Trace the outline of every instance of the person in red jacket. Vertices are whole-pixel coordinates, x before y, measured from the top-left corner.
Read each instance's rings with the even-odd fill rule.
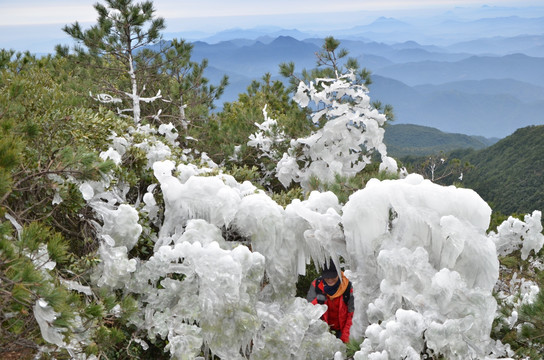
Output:
[[[322,317],[322,320],[326,322],[339,339],[346,343],[349,341],[350,330],[352,323],[354,308],[354,304],[353,291],[351,283],[345,276],[342,270],[339,274],[334,264],[331,259],[329,267],[323,267],[322,276],[314,280],[311,285],[307,295],[307,300],[313,304],[323,304],[327,305],[327,310]]]

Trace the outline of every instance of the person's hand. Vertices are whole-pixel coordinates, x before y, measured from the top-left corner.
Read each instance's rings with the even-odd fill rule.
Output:
[[[325,304],[326,300],[326,296],[323,294],[317,294],[316,298],[318,303],[321,304]]]

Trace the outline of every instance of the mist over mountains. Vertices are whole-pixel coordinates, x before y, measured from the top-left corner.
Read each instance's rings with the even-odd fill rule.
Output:
[[[501,16],[494,18],[455,19],[451,17],[411,23],[388,17],[381,17],[369,24],[323,33],[273,27],[259,27],[248,29],[231,29],[194,41],[193,59],[197,61],[207,58],[210,64],[206,74],[212,82],[217,82],[223,74],[229,75],[230,84],[221,100],[229,102],[236,100],[239,93],[244,92],[251,81],[260,79],[266,72],[271,73],[273,79],[281,79],[278,74],[278,64],[293,61],[298,71],[315,67],[315,53],[319,50],[325,36],[332,35],[341,41],[341,46],[349,50],[349,55],[358,59],[359,63],[371,71],[373,83],[370,87],[370,99],[393,105],[396,124],[410,124],[434,127],[442,131],[495,138],[502,138],[525,126],[544,124],[544,17],[529,17],[528,13],[507,16],[498,9],[493,9]]]
[[[297,71],[315,67],[315,52],[319,50],[324,37],[332,35],[365,67],[372,72],[371,99],[393,105],[397,124],[410,124],[434,127],[442,131],[471,135],[502,138],[525,126],[544,124],[544,10],[544,6],[493,6],[451,7],[448,11],[423,9],[405,11],[391,10],[224,17],[220,18],[168,19],[165,40],[180,38],[190,41],[194,44],[192,59],[198,61],[207,58],[209,66],[205,74],[215,84],[226,73],[231,80],[220,102],[236,100],[239,93],[245,92],[251,81],[269,72],[273,79],[280,79],[277,66],[282,62],[294,61]],[[0,24],[0,47],[29,50],[42,55],[42,49],[64,42],[61,28],[66,24],[53,24],[29,26],[5,26]]]

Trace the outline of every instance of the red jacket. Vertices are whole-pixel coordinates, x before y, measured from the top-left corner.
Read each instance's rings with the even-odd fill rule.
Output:
[[[313,281],[307,296],[307,300],[316,305],[318,302],[316,297],[318,292],[325,294],[327,298],[325,302],[327,306],[327,310],[322,317],[322,320],[329,324],[330,328],[333,330],[340,331],[341,334],[340,339],[346,344],[349,340],[350,330],[352,322],[354,308],[353,301],[353,290],[351,286],[349,288],[350,295],[347,305],[343,295],[347,289],[349,281],[342,272],[342,283],[337,292],[332,297],[324,292],[324,282],[322,278],[316,279]],[[318,289],[315,288],[317,280],[319,280]]]

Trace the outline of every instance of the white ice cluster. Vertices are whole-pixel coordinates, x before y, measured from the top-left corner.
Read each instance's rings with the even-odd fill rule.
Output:
[[[485,232],[489,224],[491,208],[472,190],[440,186],[413,174],[402,180],[386,181],[371,180],[364,189],[352,195],[343,210],[342,218],[351,268],[347,275],[353,283],[356,300],[352,336],[365,339],[354,359],[394,359],[399,358],[418,359],[426,348],[451,359],[483,358],[489,351],[491,340],[489,336],[497,304],[491,293],[498,278],[499,265],[493,241],[486,236]]]
[[[133,205],[127,202],[128,187],[117,181],[89,182],[79,185],[83,196],[99,217],[96,227],[101,243],[99,250],[101,261],[93,278],[97,286],[130,294],[138,300],[138,311],[129,320],[152,341],[158,337],[167,340],[166,350],[176,359],[193,359],[207,349],[224,359],[341,359],[345,347],[320,319],[326,309],[294,296],[297,279],[311,259],[318,265],[331,259],[338,266],[340,257],[344,258],[348,277],[353,283],[355,306],[351,338],[364,340],[354,359],[418,359],[428,351],[450,359],[498,357],[507,354],[508,349],[490,339],[491,325],[496,314],[497,304],[492,294],[499,272],[497,249],[509,249],[523,236],[523,254],[542,248],[540,213],[536,212],[521,225],[513,220],[495,237],[486,235],[492,209],[473,191],[436,185],[416,174],[400,180],[369,181],[366,188],[356,192],[343,207],[332,192],[312,192],[306,201],[296,200],[284,208],[249,182],[240,182],[216,169],[212,176],[210,168],[216,166],[205,154],[201,154],[201,167],[187,163],[186,152],[176,151],[176,132],[167,126],[157,130],[150,126],[138,126],[126,135],[112,137],[112,147],[101,156],[117,161],[132,146],[146,152],[148,171],[152,170],[156,181]],[[383,139],[385,116],[370,106],[366,88],[352,84],[352,73],[334,80],[322,79],[311,85],[300,84],[295,100],[304,107],[311,102],[320,110],[313,115],[314,122],[326,121],[321,130],[304,139],[293,140],[291,149],[277,165],[277,176],[286,187],[293,179],[305,186],[312,175],[329,182],[337,174],[351,176],[361,170],[370,160],[366,152],[377,150],[382,156],[381,170],[397,172],[396,162],[387,156]],[[266,138],[265,133],[276,125],[265,113],[265,123],[259,125],[262,132],[249,140],[265,153],[272,153],[274,141]],[[130,252],[143,235],[154,242],[153,254],[148,259],[132,258]],[[535,294],[529,289],[527,299]]]
[[[531,215],[527,214],[522,221],[511,216],[505,221],[497,227],[497,233],[490,234],[496,245],[498,254],[505,256],[521,248],[521,259],[526,260],[532,250],[536,255],[544,244],[544,236],[542,233],[543,228],[541,218],[541,211],[535,210]]]
[[[497,233],[491,232],[489,236],[495,242],[497,249],[497,254],[501,256],[509,255],[513,252],[521,249],[521,259],[528,260],[528,265],[524,268],[521,264],[517,271],[513,270],[501,265],[503,272],[512,274],[510,276],[506,276],[495,285],[495,290],[497,298],[502,305],[502,313],[508,314],[501,323],[505,324],[510,328],[516,328],[520,330],[524,323],[519,321],[518,314],[519,308],[524,305],[533,304],[537,296],[541,290],[536,282],[525,278],[526,275],[536,276],[536,272],[544,269],[543,264],[534,257],[530,256],[531,251],[534,251],[534,255],[538,254],[544,243],[544,237],[542,233],[541,212],[536,210],[531,214],[524,215],[524,222],[511,216],[497,227]]]
[[[354,84],[355,77],[352,72],[335,79],[317,79],[315,83],[306,84],[301,81],[294,99],[301,107],[308,107],[313,104],[317,109],[312,116],[312,120],[315,124],[324,123],[323,127],[306,138],[301,138],[291,141],[291,145],[289,150],[278,163],[276,170],[278,179],[286,188],[292,181],[301,183],[302,188],[307,188],[310,177],[316,177],[325,182],[332,182],[337,174],[350,177],[358,173],[371,161],[370,154],[373,150],[379,152],[382,158],[381,170],[397,173],[397,165],[395,160],[387,156],[386,146],[383,142],[385,116],[371,106],[367,88],[363,85]]]
[[[104,212],[108,218],[99,229],[103,242],[100,253],[103,262],[99,269],[98,285],[118,289],[137,295],[143,310],[132,318],[134,325],[146,331],[149,339],[160,337],[168,340],[168,348],[173,358],[193,358],[204,346],[222,358],[236,359],[246,352],[253,359],[263,359],[280,354],[282,358],[330,358],[344,346],[326,331],[327,325],[319,320],[324,309],[293,297],[297,274],[303,273],[309,259],[322,264],[330,255],[338,265],[338,256],[344,256],[348,269],[347,274],[353,284],[356,302],[352,338],[366,337],[354,359],[401,358],[417,359],[426,349],[453,359],[485,357],[496,348],[489,336],[497,307],[491,291],[498,278],[498,263],[494,241],[485,234],[492,210],[473,190],[439,186],[415,174],[401,180],[370,181],[365,189],[354,194],[343,208],[334,194],[313,192],[306,201],[295,200],[284,209],[248,182],[239,184],[229,175],[201,176],[190,166],[161,161],[152,166],[164,200],[164,217],[152,257],[147,260],[130,259],[127,252],[139,231],[134,208],[127,205],[118,205]],[[232,230],[245,240],[240,243],[224,237]]]
[[[120,136],[115,133],[112,134],[109,139],[112,143],[108,150],[100,153],[100,157],[105,160],[110,159],[117,165],[121,164],[122,158],[126,152],[131,147],[138,148],[146,154],[148,161],[147,167],[150,169],[155,161],[161,161],[172,157],[172,150],[171,146],[176,146],[180,143],[176,141],[178,134],[173,124],[161,124],[158,130],[148,125],[135,124],[135,126],[128,129],[127,133]]]
[[[150,185],[139,206],[123,203],[125,191],[107,184],[85,183],[80,188],[89,204],[101,218],[101,224],[95,224],[102,241],[99,251],[101,261],[94,277],[96,286],[122,290],[137,297],[142,311],[133,316],[132,323],[146,332],[149,340],[160,337],[168,340],[167,350],[173,358],[192,359],[204,348],[225,359],[242,359],[242,354],[251,353],[251,359],[266,359],[275,354],[304,359],[329,359],[344,348],[342,342],[327,332],[327,325],[319,320],[325,309],[294,297],[297,274],[303,273],[310,256],[305,238],[314,242],[312,254],[322,260],[335,247],[327,241],[327,232],[334,231],[337,243],[341,241],[339,202],[332,193],[315,193],[306,201],[297,201],[286,209],[278,205],[267,195],[248,182],[239,183],[230,175],[202,176],[203,171],[193,165],[166,160],[153,162],[153,171],[159,186]],[[156,220],[159,212],[163,214],[162,222],[156,223],[161,229],[156,236],[153,256],[147,260],[130,257],[129,252],[142,232],[140,215]],[[242,242],[226,241],[222,231],[233,232]],[[163,205],[156,203],[155,194],[161,191]]]
[[[263,112],[264,121],[261,123],[254,123],[260,130],[249,136],[248,146],[254,147],[261,151],[259,157],[267,157],[275,160],[277,154],[274,146],[286,140],[286,137],[282,130],[278,126],[277,121],[269,117],[266,110],[267,106],[265,105]]]
[[[270,184],[271,180],[275,178],[276,174],[276,169],[268,164],[276,164],[281,158],[283,150],[280,150],[282,143],[286,142],[287,138],[284,132],[278,124],[276,120],[269,117],[267,111],[267,105],[262,109],[264,120],[262,123],[255,123],[255,125],[259,130],[249,136],[249,140],[247,145],[256,149],[258,153],[258,158],[261,159],[260,166],[262,177],[260,180],[261,185],[266,187]],[[265,161],[264,162],[265,158],[269,160]],[[235,159],[237,156],[235,152]]]
[[[33,308],[34,315],[37,322],[40,328],[43,339],[49,343],[56,345],[60,347],[65,347],[64,338],[61,329],[56,327],[52,325],[53,322],[60,314],[54,311],[54,309],[43,299],[38,299],[35,304]]]

